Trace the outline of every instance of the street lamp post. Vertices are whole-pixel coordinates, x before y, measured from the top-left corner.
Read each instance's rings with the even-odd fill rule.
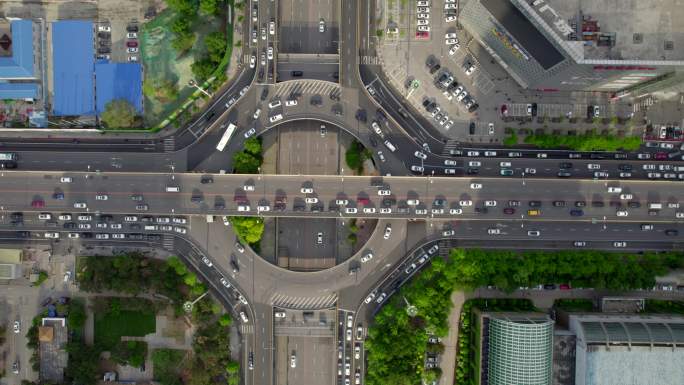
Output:
[[[209,97],[213,97],[212,96],[210,93],[199,86],[194,79],[190,79],[188,82],[188,85],[197,89]]]

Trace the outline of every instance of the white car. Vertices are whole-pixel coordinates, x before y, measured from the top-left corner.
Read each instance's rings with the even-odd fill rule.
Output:
[[[325,21],[322,17],[319,21],[319,32],[321,33],[325,32],[326,27],[325,22]]]
[[[344,209],[347,214],[356,214],[358,211],[358,209],[354,207],[348,207]]]
[[[68,233],[68,238],[72,239],[76,239],[80,237],[80,234],[78,233]]]
[[[134,222],[138,221],[138,217],[136,216],[125,216],[124,219],[125,222]]]
[[[99,25],[98,27],[98,31],[101,32],[111,32],[111,27],[107,25]]]
[[[393,209],[389,208],[385,207],[386,208],[380,208],[380,213],[383,214],[391,214],[392,210]]]
[[[44,235],[45,238],[58,239],[59,237],[59,233],[57,232],[48,232],[44,233]]]
[[[448,52],[449,55],[452,56],[460,49],[460,44],[458,43],[454,43],[450,48]]]
[[[501,234],[501,230],[498,228],[489,228],[487,231],[488,234],[491,235],[497,235]]]
[[[455,10],[457,9],[457,4],[455,3],[445,3],[444,8],[446,10],[452,9]]]
[[[128,53],[136,53],[138,52],[138,48],[136,47],[128,47],[127,50]]]
[[[590,170],[597,170],[601,168],[600,164],[588,164],[587,167]]]
[[[268,60],[272,60],[274,56],[274,52],[273,47],[269,46],[267,49],[267,56]]]
[[[382,189],[378,190],[378,195],[381,196],[386,196],[391,195],[391,190],[387,189]]]
[[[77,217],[78,221],[90,221],[92,220],[92,216],[90,215],[80,215]]]
[[[266,56],[264,52],[263,51],[260,55],[260,64],[263,66],[267,65],[266,64]]]
[[[269,24],[269,33],[270,35],[274,35],[275,33],[275,23],[274,21],[270,21]]]
[[[201,258],[203,263],[208,267],[212,267],[213,265],[213,263],[205,256],[204,256]]]
[[[458,208],[453,208],[449,210],[449,214],[454,215],[461,215],[463,212],[463,210]]]
[[[371,293],[371,294],[367,296],[364,300],[364,303],[368,304],[369,303],[374,299],[376,295],[375,293]]]
[[[628,216],[628,212],[624,210],[618,210],[616,213],[616,215],[620,217],[624,217]]]
[[[266,212],[270,211],[270,206],[268,205],[258,205],[257,207],[257,211],[260,212]]]
[[[445,18],[445,22],[450,23],[448,22],[453,22],[457,20],[457,16],[455,15],[447,15]]]
[[[108,195],[106,194],[99,194],[95,196],[96,200],[99,200],[104,201],[108,200]]]
[[[467,67],[466,65],[465,74],[469,76],[473,74],[476,69],[475,65],[471,64],[470,63]]]
[[[314,204],[319,202],[317,201],[319,201],[317,197],[306,197],[305,199],[305,203],[310,204]]]
[[[429,20],[423,19],[418,19],[417,22],[418,27],[420,28],[422,26],[428,26],[429,24]]]
[[[248,131],[244,133],[244,136],[246,139],[251,137],[252,136],[256,133],[256,129],[254,127],[248,130]]]
[[[72,178],[70,177],[61,177],[60,180],[61,183],[72,183]]]
[[[455,230],[445,230],[442,232],[442,236],[446,237],[453,236],[455,234]]]
[[[58,216],[58,219],[62,221],[68,221],[72,219],[72,215],[70,214],[62,214]]]
[[[418,15],[417,13],[417,18],[420,19],[428,19],[430,18],[430,14],[426,13],[419,13]]]
[[[84,202],[75,202],[73,205],[74,208],[77,208],[82,209],[87,208],[87,204]]]
[[[226,278],[222,277],[220,280],[220,282],[224,287],[229,288],[231,287],[230,283],[228,282]]]
[[[112,239],[125,239],[126,235],[126,234],[121,233],[111,234]]]
[[[177,233],[181,234],[185,234],[187,233],[187,229],[185,227],[175,226],[174,225],[173,230]]]
[[[446,33],[445,35],[445,39],[457,39],[457,34],[454,32],[449,32],[451,33]]]
[[[458,101],[462,101],[468,94],[468,92],[464,90],[465,91],[462,91],[459,95],[458,93],[457,100]]]
[[[257,108],[254,113],[253,115],[253,119],[255,119],[255,120],[259,118],[261,111],[261,109],[259,108]]]
[[[391,235],[392,229],[390,224],[387,224],[385,228],[384,234],[383,237],[385,240],[389,239]]]
[[[50,220],[52,217],[53,216],[49,213],[41,213],[38,215],[38,219],[41,220]]]
[[[473,205],[473,204],[472,200],[460,200],[459,203],[460,206],[464,207],[468,207]]]
[[[96,234],[96,239],[99,239],[104,240],[109,239],[109,234],[103,233],[100,233]]]
[[[21,326],[20,321],[15,321],[13,325],[13,332],[16,334],[20,333],[21,329]]]
[[[250,68],[255,68],[256,64],[256,57],[253,53],[250,57],[250,59],[249,64]]]
[[[418,172],[423,172],[424,170],[423,166],[413,165],[410,167],[411,171]]]
[[[363,213],[368,214],[372,214],[376,212],[376,209],[373,207],[364,207],[363,209]]]
[[[620,199],[623,200],[629,200],[633,199],[633,194],[629,193],[624,193],[620,195]]]
[[[457,44],[459,43],[458,39],[446,39],[445,43],[448,45],[452,45]]]
[[[511,167],[511,162],[505,161],[503,161],[499,163],[499,166],[503,168],[507,168]]]
[[[482,184],[478,183],[471,183],[470,186],[471,189],[482,189]]]
[[[423,160],[427,159],[427,155],[424,153],[420,151],[416,151],[414,154],[414,156],[420,159],[424,159]]]
[[[290,367],[292,368],[296,368],[296,357],[295,355],[291,355],[290,363]]]
[[[363,263],[370,261],[373,257],[374,256],[372,252],[368,251],[363,257],[361,257],[360,261]]]
[[[615,248],[623,248],[627,247],[627,242],[621,241],[616,241],[612,243]]]
[[[269,120],[272,123],[276,122],[283,119],[283,115],[281,114],[277,114],[275,115],[270,117]]]
[[[497,201],[493,200],[488,200],[484,202],[484,205],[487,207],[493,207],[497,206]]]
[[[426,7],[419,7],[421,6],[417,7],[417,12],[420,13],[430,13],[430,8]]]
[[[285,105],[285,106],[289,107],[292,106],[296,106],[298,104],[297,100],[293,99],[291,100],[286,100]]]

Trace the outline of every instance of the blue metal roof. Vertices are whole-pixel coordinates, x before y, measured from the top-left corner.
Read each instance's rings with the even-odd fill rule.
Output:
[[[102,113],[105,109],[105,105],[109,102],[116,99],[125,99],[134,106],[139,113],[142,113],[142,68],[140,64],[136,63],[109,63],[100,61],[95,65],[96,83],[96,110],[98,115]]]
[[[0,83],[0,99],[38,99],[38,85],[34,83]]]
[[[53,84],[54,94],[52,102],[52,115],[60,116],[95,115],[94,84],[94,73],[93,23],[89,21],[68,20],[52,22],[53,70]]]
[[[33,46],[33,25],[31,20],[13,20],[11,23],[12,57],[4,57],[0,58],[0,78],[10,79],[15,78],[29,78],[34,77]]]

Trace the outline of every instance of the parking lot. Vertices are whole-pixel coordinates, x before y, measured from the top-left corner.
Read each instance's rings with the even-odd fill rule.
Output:
[[[339,0],[321,0],[313,2],[305,0],[280,0],[278,4],[278,14],[280,18],[278,37],[280,37],[278,51],[282,53],[329,54],[336,54],[339,41]]]
[[[469,134],[468,128],[478,113],[480,99],[486,98],[494,92],[495,86],[490,75],[479,63],[476,56],[470,51],[471,39],[465,32],[459,29],[455,21],[455,3],[445,0],[416,1],[404,3],[392,2],[393,7],[385,9],[386,37],[380,40],[379,49],[385,71],[395,87],[436,127],[446,136],[457,139],[482,135],[483,131],[477,123],[475,133]],[[503,130],[497,128],[492,136],[485,127],[483,141],[491,139],[496,135],[503,135]],[[485,121],[483,127],[489,126]]]

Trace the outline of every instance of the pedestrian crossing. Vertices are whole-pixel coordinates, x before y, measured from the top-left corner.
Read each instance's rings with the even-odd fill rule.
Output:
[[[240,327],[240,332],[243,334],[253,334],[254,332],[254,325],[252,324],[241,324]]]
[[[442,153],[443,156],[453,156],[452,151],[452,150],[456,150],[460,149],[461,145],[459,141],[451,139],[449,139],[443,148]]]
[[[165,153],[174,152],[175,150],[175,134],[171,136],[164,139],[163,144],[164,151]]]
[[[638,112],[642,110],[646,110],[651,106],[657,102],[656,98],[650,95],[647,97],[642,99],[637,102],[633,103],[633,112]]]
[[[293,94],[303,95],[304,94],[319,94],[324,96],[332,93],[333,91],[339,94],[340,90],[340,86],[338,84],[326,81],[318,80],[307,80],[303,81],[289,81],[276,84],[275,91],[275,97],[288,97]]]
[[[166,249],[170,251],[176,250],[175,249],[175,238],[173,235],[167,234],[163,234],[162,241],[162,246]]]
[[[324,309],[333,307],[337,301],[337,294],[331,294],[326,296],[312,297],[295,297],[279,294],[274,294],[271,298],[271,303],[275,306],[282,308],[292,309],[307,310]]]
[[[360,63],[363,64],[379,65],[383,63],[380,57],[376,56],[371,56],[365,55],[360,57]]]

